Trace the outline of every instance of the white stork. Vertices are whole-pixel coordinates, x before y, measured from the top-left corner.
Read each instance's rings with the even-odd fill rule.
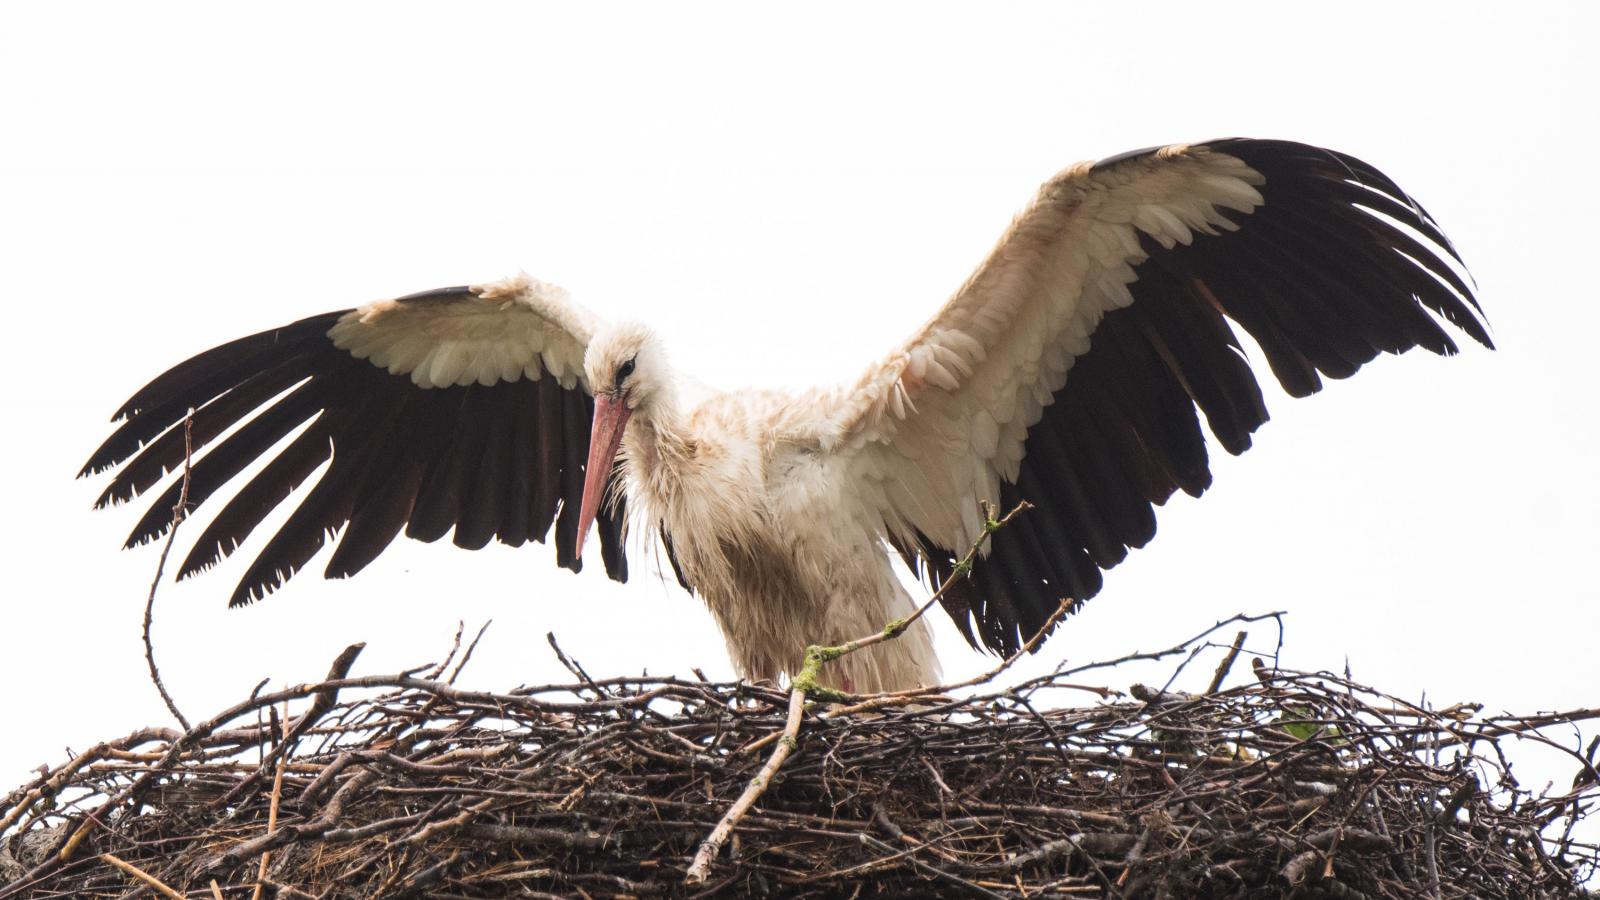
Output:
[[[706,601],[744,678],[771,679],[798,671],[804,647],[866,635],[914,609],[885,544],[929,583],[942,584],[981,531],[980,500],[1006,508],[1025,498],[1035,506],[1002,532],[942,602],[972,644],[1010,653],[1053,613],[1062,597],[1079,604],[1100,590],[1102,574],[1155,534],[1154,508],[1180,489],[1199,496],[1211,481],[1199,414],[1226,451],[1241,454],[1268,413],[1233,326],[1255,338],[1277,380],[1294,397],[1318,391],[1322,376],[1345,378],[1382,351],[1456,352],[1443,322],[1493,346],[1456,252],[1428,214],[1380,171],[1349,155],[1289,142],[1230,139],[1140,151],[1069,168],[1047,182],[977,270],[930,320],[851,384],[801,393],[732,391],[684,406],[663,348],[643,325],[603,323],[554,287],[523,276],[484,286],[445,288],[315,316],[220,346],[177,365],[135,393],[114,417],[124,422],[83,467],[86,474],[122,465],[98,504],[129,500],[184,464],[186,411],[194,408],[191,505],[200,505],[296,429],[304,428],[218,511],[181,566],[180,579],[218,563],[325,461],[329,467],[243,575],[230,604],[246,604],[281,585],[337,533],[326,577],[349,577],[371,562],[398,534],[470,548],[545,539],[554,523],[556,563],[576,572],[591,523],[609,576],[626,581],[625,533],[660,539],[679,581]],[[938,665],[923,623],[899,639],[843,659],[833,683],[851,690],[897,689],[938,680]],[[130,534],[130,547],[165,533],[180,487],[177,477]]]

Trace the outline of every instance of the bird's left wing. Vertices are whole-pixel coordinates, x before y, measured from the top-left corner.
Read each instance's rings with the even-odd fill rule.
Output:
[[[1348,155],[1290,142],[1231,139],[1136,152],[1070,168],[1045,184],[988,258],[930,322],[853,386],[824,399],[832,415],[815,439],[848,458],[853,492],[881,515],[883,532],[913,567],[942,583],[981,531],[979,500],[1008,507],[1023,498],[1036,506],[997,535],[969,579],[950,586],[944,604],[970,639],[1007,653],[1041,626],[1063,597],[1081,602],[1100,589],[1101,574],[1155,534],[1154,508],[1180,489],[1197,496],[1211,481],[1197,408],[1224,449],[1241,454],[1267,416],[1259,386],[1230,324],[1241,326],[1258,342],[1276,378],[1296,397],[1317,391],[1323,376],[1345,378],[1378,354],[1421,346],[1440,354],[1456,350],[1440,319],[1489,344],[1471,288],[1452,265],[1456,253],[1431,218],[1383,173]]]
[[[126,502],[184,466],[187,443],[194,456],[187,498],[190,510],[200,506],[258,459],[268,460],[212,518],[178,573],[180,578],[205,570],[233,551],[290,493],[326,462],[327,469],[245,573],[229,602],[236,606],[264,596],[304,566],[332,534],[340,537],[326,570],[327,577],[349,577],[374,559],[403,528],[409,537],[431,542],[453,530],[456,545],[476,550],[494,538],[511,545],[544,540],[553,522],[558,564],[577,571],[576,532],[593,404],[581,363],[596,322],[558,288],[522,276],[485,286],[446,288],[319,315],[222,345],[177,365],[135,393],[113,417],[123,423],[83,466],[83,475],[122,465],[96,505]],[[169,530],[183,480],[175,476],[128,537],[129,547],[152,540]],[[621,504],[603,511],[598,523],[606,569],[616,580],[626,580]]]

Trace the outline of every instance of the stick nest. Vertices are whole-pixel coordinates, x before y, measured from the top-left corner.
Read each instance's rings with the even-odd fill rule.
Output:
[[[1573,724],[1596,710],[1532,718],[1480,717],[1474,709],[1426,710],[1340,677],[1259,667],[1246,685],[1196,694],[1136,687],[1127,694],[1091,687],[1103,700],[1075,708],[1085,667],[970,696],[840,715],[817,703],[806,711],[794,753],[734,832],[702,885],[685,882],[692,855],[776,745],[791,697],[778,689],[664,678],[591,679],[572,666],[579,683],[491,693],[455,688],[443,665],[383,677],[348,677],[359,644],[337,660],[327,681],[253,696],[185,733],[156,727],[96,746],[12,792],[0,809],[0,897],[609,897],[628,896],[967,897],[1584,897],[1600,863],[1579,822],[1598,796],[1593,743],[1573,750]],[[1538,797],[1516,785],[1500,743],[1529,738],[1567,747],[1580,777]]]

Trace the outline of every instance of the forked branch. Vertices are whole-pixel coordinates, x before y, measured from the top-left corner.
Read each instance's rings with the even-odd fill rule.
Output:
[[[712,862],[737,825],[764,792],[786,760],[797,748],[805,704],[808,699],[840,703],[861,698],[821,685],[818,680],[823,666],[847,655],[900,636],[938,602],[954,581],[967,575],[985,542],[1022,512],[1033,507],[1024,500],[997,520],[995,506],[983,503],[984,526],[964,556],[956,564],[950,577],[908,617],[888,622],[881,631],[834,646],[810,645],[806,650],[801,670],[792,680],[787,720],[784,730],[746,748],[752,751],[775,739],[778,743],[761,769],[699,847],[686,876],[689,884],[701,884],[707,879]],[[850,710],[868,709],[873,699],[885,699],[881,705],[902,705],[913,698],[939,693],[951,688],[982,683],[1004,671],[1019,657],[1035,648],[1069,609],[1069,601],[1063,600],[1060,607],[1024,646],[985,676],[957,684],[868,696]]]

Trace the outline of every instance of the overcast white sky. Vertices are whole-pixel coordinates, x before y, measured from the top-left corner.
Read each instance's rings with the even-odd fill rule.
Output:
[[[1407,696],[1528,710],[1595,704],[1600,595],[1593,573],[1597,527],[1594,229],[1597,189],[1593,4],[1551,5],[1517,17],[1480,14],[1463,4],[1341,4],[1338,12],[1273,3],[1242,8],[1141,3],[1072,8],[985,4],[981,14],[941,5],[542,7],[284,4],[251,14],[220,5],[37,5],[0,14],[0,268],[8,327],[1,627],[9,689],[0,699],[0,791],[65,751],[167,719],[145,676],[138,621],[157,549],[117,550],[137,511],[90,512],[104,479],[72,480],[123,398],[166,366],[235,336],[371,299],[525,271],[564,285],[594,311],[656,324],[681,368],[719,386],[847,379],[934,312],[1044,178],[1071,162],[1150,145],[1239,134],[1300,140],[1352,152],[1390,173],[1441,221],[1476,275],[1500,351],[1385,359],[1308,401],[1268,395],[1274,418],[1243,459],[1217,458],[1214,490],[1161,511],[1158,539],[1109,576],[1105,591],[1028,662],[1028,671],[1163,645],[1235,611],[1289,610],[1285,664],[1338,669]],[[468,675],[480,687],[565,679],[543,643],[549,629],[594,673],[731,673],[719,638],[699,602],[642,572],[628,587],[556,570],[545,546],[467,552],[403,541],[352,582],[322,582],[319,563],[263,604],[228,612],[225,600],[259,540],[211,575],[163,589],[157,611],[157,644],[168,685],[191,717],[204,718],[257,683],[311,680],[346,643],[368,641],[358,672],[384,672],[436,658],[458,621],[496,620]],[[939,614],[941,657],[954,677],[987,667]]]

